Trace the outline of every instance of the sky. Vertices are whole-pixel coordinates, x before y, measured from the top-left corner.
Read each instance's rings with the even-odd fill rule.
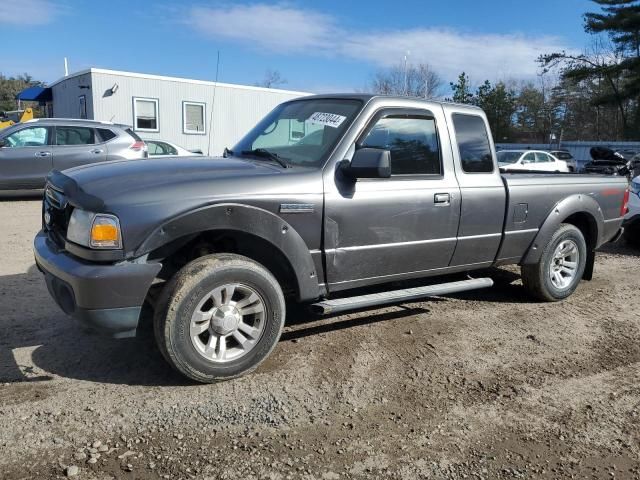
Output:
[[[408,63],[427,63],[449,84],[464,70],[475,84],[508,79],[535,80],[538,69],[535,60],[540,54],[562,50],[581,52],[590,40],[584,32],[582,14],[594,10],[594,3],[588,0],[366,0],[280,1],[157,0],[0,0],[0,25],[4,47],[0,49],[0,74],[11,75],[27,72],[37,79],[50,83],[64,75],[63,58],[68,57],[70,73],[91,67],[209,80],[215,80],[217,52],[221,54],[217,78],[222,82],[253,85],[261,81],[268,69],[277,70],[288,82],[278,88],[312,92],[349,92],[365,89],[377,70],[403,63],[406,54]]]

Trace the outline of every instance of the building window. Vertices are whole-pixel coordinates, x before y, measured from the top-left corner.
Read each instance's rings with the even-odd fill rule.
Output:
[[[85,95],[81,95],[80,97],[79,95],[79,118],[82,119],[87,119],[87,112],[86,97]]]
[[[185,101],[183,104],[183,132],[186,134],[206,134],[206,103],[190,102]]]
[[[159,132],[158,109],[159,104],[158,99],[134,97],[133,101],[134,115],[134,126],[136,131]]]

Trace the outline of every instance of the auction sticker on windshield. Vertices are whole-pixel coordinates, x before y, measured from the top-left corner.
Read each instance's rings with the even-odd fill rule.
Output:
[[[334,128],[338,128],[342,124],[346,117],[341,115],[329,113],[319,112],[315,112],[310,116],[308,120],[313,123],[323,125],[329,126]]]

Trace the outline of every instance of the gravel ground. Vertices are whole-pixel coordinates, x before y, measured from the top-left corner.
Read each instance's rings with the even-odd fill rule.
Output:
[[[494,270],[497,285],[492,289],[322,319],[294,309],[280,344],[269,359],[252,375],[217,385],[193,385],[168,369],[150,339],[112,340],[84,333],[54,305],[32,260],[31,240],[39,227],[40,202],[25,200],[0,201],[0,391],[0,478],[138,479],[297,478],[319,479],[366,478],[640,478],[640,296],[638,292],[640,254],[621,245],[607,246],[598,256],[594,281],[584,282],[569,300],[554,304],[534,303],[523,294],[517,270]]]

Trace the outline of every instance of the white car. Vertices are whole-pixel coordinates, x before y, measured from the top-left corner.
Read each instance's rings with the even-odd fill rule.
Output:
[[[202,152],[195,151],[190,151],[176,144],[165,141],[145,139],[144,141],[148,148],[148,153],[150,157],[161,156],[190,156],[201,155]]]
[[[500,168],[507,171],[515,171],[519,170],[536,171],[563,172],[570,172],[566,161],[560,160],[547,152],[536,150],[504,150],[497,153],[497,158]]]
[[[556,158],[566,162],[570,172],[578,172],[578,165],[576,160],[571,153],[566,150],[552,150],[548,152]]]
[[[636,246],[640,246],[640,176],[636,176],[632,181],[630,185],[629,192],[628,212],[625,216],[623,227],[625,228],[624,235],[625,240],[630,244]]]

